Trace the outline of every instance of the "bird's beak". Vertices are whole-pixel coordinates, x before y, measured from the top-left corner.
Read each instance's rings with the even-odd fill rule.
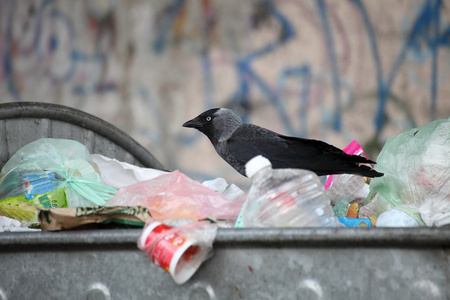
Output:
[[[196,118],[195,118],[186,122],[182,125],[183,127],[194,128],[198,128],[203,127],[203,123],[200,121],[198,117]]]

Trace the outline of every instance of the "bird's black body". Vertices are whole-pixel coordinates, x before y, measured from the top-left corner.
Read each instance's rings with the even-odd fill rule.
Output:
[[[245,177],[245,164],[252,158],[258,155],[262,155],[271,161],[273,168],[295,168],[311,170],[318,175],[341,174],[355,174],[370,177],[379,177],[384,175],[363,164],[375,163],[360,156],[346,154],[341,150],[322,141],[284,136],[264,128],[250,124],[245,124],[232,110],[221,108],[216,108],[204,112],[197,117],[183,124],[184,127],[195,128],[204,133],[210,140],[218,153],[223,159]]]

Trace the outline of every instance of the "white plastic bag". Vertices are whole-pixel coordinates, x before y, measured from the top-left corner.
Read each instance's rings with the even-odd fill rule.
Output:
[[[450,118],[435,121],[421,127],[403,133],[388,140],[377,158],[376,170],[384,173],[384,177],[372,178],[370,185],[370,193],[368,197],[371,202],[362,210],[369,214],[378,214],[404,204],[410,205],[418,210],[427,226],[442,226],[450,221]]]

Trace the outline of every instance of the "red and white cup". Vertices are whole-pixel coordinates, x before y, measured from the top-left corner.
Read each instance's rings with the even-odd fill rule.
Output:
[[[140,248],[144,250],[153,262],[168,272],[177,284],[181,284],[185,282],[191,277],[206,258],[209,248],[199,245],[195,239],[191,237],[186,237],[174,232],[168,234],[164,232],[174,229],[173,228],[160,222],[153,222],[145,227],[140,237]]]

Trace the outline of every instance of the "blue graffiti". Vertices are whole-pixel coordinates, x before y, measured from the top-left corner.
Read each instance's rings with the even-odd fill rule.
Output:
[[[382,129],[385,113],[386,103],[391,96],[391,88],[409,52],[417,56],[429,50],[431,54],[430,104],[432,121],[436,117],[437,95],[439,81],[438,74],[438,57],[437,52],[440,47],[450,47],[450,25],[440,29],[440,17],[442,5],[442,0],[428,0],[424,2],[411,27],[410,32],[401,49],[388,75],[384,75],[381,68],[381,60],[372,22],[361,0],[348,0],[356,6],[362,17],[369,41],[376,74],[378,97],[378,107],[374,120],[377,131]],[[288,20],[276,9],[271,1],[265,1],[272,16],[279,21],[281,25],[285,27],[286,34],[283,38],[237,60],[236,65],[237,77],[239,85],[238,91],[231,97],[230,106],[237,104],[244,108],[247,113],[249,108],[249,91],[252,84],[256,85],[273,105],[280,115],[283,125],[287,132],[293,134],[295,131],[287,115],[285,107],[276,91],[272,90],[251,67],[251,63],[269,52],[273,51],[284,42],[293,37],[294,31]],[[333,115],[333,128],[339,132],[342,128],[341,122],[342,106],[341,92],[343,81],[339,72],[338,61],[336,57],[335,44],[326,9],[325,0],[320,0],[316,2],[318,12],[325,36],[327,49],[327,55],[330,62],[330,68],[333,92],[335,104]],[[303,87],[300,92],[300,116],[302,124],[301,134],[306,134],[305,130],[308,117],[304,112],[308,101],[305,97],[305,91],[309,88]],[[282,83],[293,69],[287,67],[280,75]],[[300,72],[307,70],[300,67]],[[284,89],[283,83],[278,88]],[[245,112],[243,118],[248,117]]]
[[[316,74],[310,65],[290,66],[284,68],[278,75],[278,86],[274,88],[254,69],[253,64],[267,55],[275,52],[295,37],[295,30],[288,18],[278,10],[275,0],[261,0],[259,3],[265,6],[269,18],[280,25],[281,29],[279,36],[258,49],[237,58],[234,64],[238,86],[229,97],[227,104],[232,107],[239,106],[244,120],[248,119],[250,110],[250,90],[255,89],[261,92],[278,113],[283,126],[288,134],[307,134],[307,111],[311,100],[309,94],[313,82],[330,81],[334,104],[331,111],[328,107],[326,113],[331,114],[332,128],[339,131],[344,131],[341,119],[345,105],[353,100],[352,92],[339,70],[339,62],[336,51],[336,43],[326,0],[318,0],[314,2],[317,15],[325,38],[326,54],[330,66],[325,78],[323,74]],[[54,0],[43,0],[30,18],[32,40],[24,45],[16,43],[21,39],[14,40],[13,25],[16,21],[18,1],[0,2],[3,11],[9,9],[8,13],[2,13],[6,18],[4,32],[2,64],[4,79],[9,92],[15,99],[22,100],[15,70],[15,55],[36,55],[36,67],[58,54],[66,55],[66,69],[59,67],[57,73],[50,68],[45,68],[45,73],[54,85],[61,85],[75,80],[77,71],[84,67],[89,67],[89,83],[73,83],[72,93],[82,96],[101,91],[105,92],[118,90],[114,84],[102,82],[102,70],[108,58],[107,54],[96,47],[92,54],[79,47],[74,25],[69,13],[60,11]],[[450,49],[450,24],[443,21],[442,12],[444,4],[443,0],[423,0],[407,25],[407,36],[395,56],[394,62],[387,72],[383,72],[381,58],[372,20],[362,0],[348,0],[362,18],[366,35],[370,46],[371,60],[375,68],[377,92],[377,110],[374,116],[374,121],[377,131],[382,129],[385,116],[387,103],[393,96],[392,87],[408,60],[430,68],[429,85],[421,85],[429,90],[430,118],[435,120],[438,100],[438,88],[445,80],[450,67],[450,57],[440,66],[443,72],[439,72],[439,49]],[[155,53],[160,53],[167,48],[171,29],[186,2],[182,0],[173,0],[161,17],[156,37],[152,43],[152,48]],[[206,108],[214,105],[214,80],[208,46],[206,44],[199,54],[203,75],[203,103]],[[296,129],[287,111],[286,99],[281,96],[286,87],[286,80],[291,77],[297,79],[300,83],[298,91],[300,130]],[[56,25],[59,35],[53,31],[45,42],[43,30],[48,17]],[[204,29],[206,38],[211,27],[211,19],[206,16]],[[61,33],[68,37],[69,45],[61,43]],[[348,97],[341,96],[348,90]],[[409,69],[410,75],[414,78],[414,73]],[[190,140],[196,137],[191,135]]]
[[[273,18],[280,23],[283,29],[280,37],[276,40],[271,42],[259,49],[242,57],[237,59],[236,64],[236,68],[239,85],[238,89],[229,102],[229,106],[239,105],[245,110],[242,116],[245,122],[250,108],[249,98],[250,85],[254,84],[259,88],[272,104],[280,115],[284,126],[288,132],[294,132],[293,128],[287,114],[285,106],[281,101],[276,92],[272,90],[268,84],[259,76],[254,71],[251,65],[255,60],[267,54],[276,50],[295,36],[295,32],[293,27],[286,17],[284,16],[277,10],[272,1],[264,1],[264,2]]]
[[[173,24],[175,20],[177,15],[183,7],[185,0],[175,0],[173,4],[169,6],[167,10],[167,14],[163,15],[163,19],[160,25],[160,29],[156,38],[152,45],[153,49],[156,53],[160,53],[166,48],[170,34],[171,25]]]
[[[308,136],[308,129],[307,122],[308,118],[307,113],[309,102],[310,89],[311,85],[312,76],[310,68],[307,64],[305,64],[298,67],[287,68],[282,71],[278,81],[278,89],[281,95],[282,95],[287,91],[286,86],[286,82],[288,78],[298,78],[300,82],[299,95],[300,106],[299,113],[299,119],[301,123],[299,135],[302,136]]]
[[[339,72],[338,63],[335,50],[333,37],[329,23],[328,17],[326,11],[324,0],[316,1],[320,17],[321,22],[325,32],[326,40],[327,52],[331,66],[332,79],[335,102],[334,122],[333,126],[336,131],[339,131],[341,128],[341,104]]]
[[[425,1],[412,26],[408,37],[402,47],[387,77],[382,74],[381,67],[381,60],[379,54],[375,36],[369,16],[361,0],[348,0],[354,3],[363,18],[371,47],[372,54],[376,69],[378,86],[378,109],[375,118],[375,125],[378,130],[382,129],[387,99],[390,95],[390,89],[398,73],[406,58],[408,52],[419,53],[423,51],[423,47],[429,48],[432,52],[430,97],[431,107],[431,120],[435,119],[436,113],[437,89],[438,80],[437,65],[437,51],[439,47],[448,47],[450,42],[449,35],[450,25],[441,32],[439,28],[442,0],[429,0]]]
[[[52,9],[50,13],[51,17],[56,19],[62,21],[64,26],[62,28],[66,29],[67,34],[72,42],[72,49],[75,42],[76,35],[75,34],[75,30],[68,16],[56,9]],[[52,74],[50,75],[53,83],[59,85],[70,81],[74,74],[76,69],[76,64],[77,60],[74,59],[76,55],[73,50],[72,50],[69,68],[63,73],[64,74],[59,76]],[[56,52],[58,44],[58,37],[53,33],[50,38],[50,45],[49,49],[52,53]]]
[[[117,89],[116,85],[111,83],[101,83],[102,76],[101,72],[102,66],[106,60],[106,54],[97,49],[93,54],[89,54],[79,49],[74,25],[68,14],[65,13],[56,8],[52,8],[51,4],[56,2],[53,0],[45,0],[39,7],[34,18],[34,23],[32,41],[29,45],[24,46],[17,51],[17,55],[28,55],[35,54],[37,58],[36,63],[44,63],[55,55],[60,48],[59,38],[55,31],[51,33],[47,41],[43,41],[42,26],[45,19],[44,15],[48,10],[48,20],[52,20],[60,23],[54,27],[62,33],[70,43],[64,51],[68,65],[65,70],[61,70],[61,66],[58,66],[59,74],[55,74],[50,68],[45,68],[45,73],[54,85],[62,85],[72,81],[75,75],[76,71],[80,69],[80,64],[87,66],[91,69],[89,74],[91,74],[89,82],[85,84],[75,84],[72,88],[72,92],[77,95],[86,95],[97,92],[111,92]],[[13,25],[15,18],[17,7],[17,1],[12,1],[10,7],[11,12],[8,16],[4,45],[5,53],[4,51],[3,64],[5,78],[10,94],[18,101],[22,100],[15,78],[14,60],[12,46],[14,41],[13,32]]]

